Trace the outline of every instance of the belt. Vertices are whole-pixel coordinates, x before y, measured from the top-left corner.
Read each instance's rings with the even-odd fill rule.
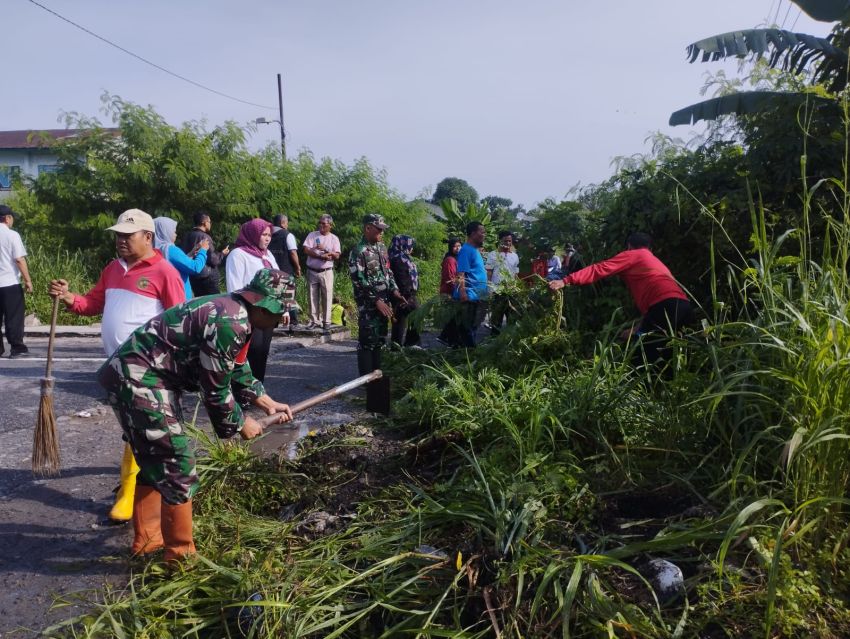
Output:
[[[334,267],[330,267],[323,269],[319,269],[307,266],[308,270],[319,273],[334,269],[332,268]]]

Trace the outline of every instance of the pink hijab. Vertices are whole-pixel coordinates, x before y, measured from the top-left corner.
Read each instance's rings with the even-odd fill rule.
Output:
[[[259,244],[262,233],[267,229],[272,229],[272,224],[262,219],[256,218],[241,225],[240,230],[235,246],[241,249],[247,253],[261,259],[266,268],[272,268],[272,263],[266,258],[269,254],[268,250],[263,251],[259,248]]]

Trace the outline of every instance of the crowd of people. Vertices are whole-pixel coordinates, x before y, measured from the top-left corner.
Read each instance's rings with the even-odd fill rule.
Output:
[[[262,426],[242,410],[251,403],[283,422],[292,418],[290,407],[269,397],[263,384],[274,328],[298,322],[295,283],[303,275],[297,241],[282,213],[269,222],[256,217],[242,224],[233,246],[217,251],[211,236],[212,220],[206,212],[194,215],[192,228],[177,244],[177,220],[130,208],[111,225],[117,257],[104,268],[94,286],[86,294],[71,292],[66,279],[51,280],[48,292],[74,314],[102,316],[101,335],[106,361],[97,375],[119,420],[126,443],[120,466],[120,486],[109,517],[117,521],[133,520],[132,554],[143,555],[163,549],[168,561],[193,553],[191,503],[197,484],[194,456],[182,423],[180,393],[198,390],[217,435],[250,439],[262,434]],[[393,236],[387,249],[382,240],[388,225],[380,214],[367,214],[362,221],[362,238],[349,253],[348,268],[357,307],[358,337],[357,362],[361,376],[379,368],[388,335],[398,346],[420,348],[420,332],[408,319],[418,307],[419,271],[413,257],[415,238],[400,233]],[[625,251],[585,268],[577,249],[567,244],[562,260],[547,247],[532,261],[531,272],[547,280],[550,290],[589,284],[611,275],[621,276],[643,318],[628,334],[645,337],[649,359],[659,358],[666,336],[692,321],[689,299],[664,264],[651,253],[649,236],[636,232],[628,237]],[[488,308],[490,332],[496,334],[515,319],[509,283],[519,278],[520,264],[512,232],[500,231],[496,250],[485,252],[486,227],[478,221],[466,226],[466,239],[449,238],[441,267],[439,293],[455,311],[443,327],[438,340],[451,347],[474,347]],[[302,242],[309,304],[308,328],[327,332],[333,324],[346,324],[345,310],[334,293],[334,274],[342,253],[331,215],[325,214]],[[13,228],[15,212],[0,205],[0,317],[13,358],[27,353],[23,338],[24,294],[33,292],[23,241]],[[220,293],[222,263],[226,292]]]

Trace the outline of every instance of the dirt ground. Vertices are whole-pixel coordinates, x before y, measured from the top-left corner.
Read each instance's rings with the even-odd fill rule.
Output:
[[[29,338],[30,359],[0,360],[0,382],[5,392],[4,406],[0,413],[0,638],[39,636],[46,627],[85,611],[78,595],[82,592],[100,592],[106,584],[123,585],[128,575],[127,551],[131,540],[130,526],[108,526],[106,517],[112,501],[123,444],[116,418],[105,404],[94,374],[103,358],[99,338],[61,338],[57,345],[55,410],[62,454],[62,472],[58,478],[34,478],[30,470],[32,437],[39,401],[39,378],[43,376],[47,339]],[[357,376],[354,341],[342,341],[304,347],[283,337],[274,341],[266,382],[270,394],[281,401],[296,402]],[[341,399],[329,401],[300,415],[293,426],[270,432],[256,445],[265,450],[293,449],[295,440],[307,432],[365,417],[360,403]],[[186,396],[187,416],[192,414],[197,398]],[[207,419],[201,411],[199,422]]]

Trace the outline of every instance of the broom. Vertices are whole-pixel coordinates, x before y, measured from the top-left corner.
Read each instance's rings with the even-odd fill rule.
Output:
[[[32,459],[32,472],[44,476],[58,476],[60,468],[60,455],[53,404],[53,397],[54,379],[51,375],[52,371],[52,359],[56,326],[57,322],[59,298],[55,297],[53,301],[52,315],[45,375],[41,380],[41,394],[36,426],[34,433]]]

